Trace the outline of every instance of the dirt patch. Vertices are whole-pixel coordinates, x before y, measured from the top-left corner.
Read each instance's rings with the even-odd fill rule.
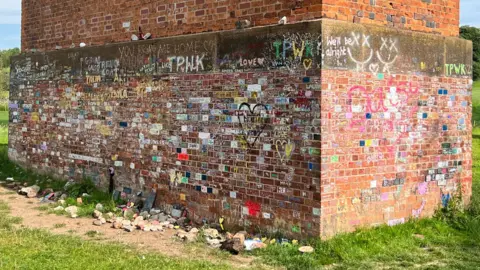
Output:
[[[215,256],[216,250],[205,245],[185,244],[177,240],[173,237],[176,231],[173,229],[167,229],[163,232],[145,232],[137,230],[130,233],[120,229],[113,229],[109,223],[102,226],[96,226],[92,224],[94,218],[77,218],[73,219],[68,217],[51,214],[35,209],[42,205],[37,198],[30,199],[19,195],[12,195],[11,191],[0,186],[0,200],[9,204],[11,211],[11,216],[23,218],[21,226],[31,228],[44,229],[55,234],[74,235],[78,236],[85,240],[114,243],[121,243],[144,250],[158,252],[171,257],[179,258],[205,260],[221,263],[229,263],[232,267],[239,268],[259,268],[268,269],[268,267],[259,265],[252,257],[240,256],[226,256],[228,255]],[[97,231],[94,238],[91,237],[93,231]]]

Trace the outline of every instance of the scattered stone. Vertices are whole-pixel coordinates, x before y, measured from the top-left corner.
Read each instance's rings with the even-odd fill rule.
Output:
[[[178,233],[177,231],[176,236],[182,240],[186,241],[187,242],[194,242],[196,240],[197,236],[195,233],[192,233],[188,232],[188,233],[183,230],[178,230]]]
[[[139,214],[139,215],[143,217],[145,221],[146,220],[150,217],[150,214],[146,211],[144,211]]]
[[[98,219],[93,221],[93,225],[100,226],[104,223],[100,222],[102,221]]]
[[[121,227],[123,226],[121,221],[114,221],[112,224],[112,228],[119,229],[123,228]]]
[[[173,224],[169,224],[168,223],[167,228],[172,229],[174,228],[174,225]]]
[[[246,232],[245,233],[241,232],[236,233],[233,237],[233,240],[238,240],[240,243],[240,245],[244,246],[245,242],[245,238]]]
[[[60,200],[61,200],[65,201],[68,197],[68,194],[65,193],[60,196]]]
[[[303,246],[299,248],[299,251],[303,253],[312,253],[314,252],[314,248],[310,246]]]
[[[151,209],[150,211],[150,215],[157,215],[161,213],[162,213],[162,211],[158,209]]]
[[[25,195],[29,198],[31,198],[36,197],[40,189],[40,187],[36,185],[33,185],[33,186],[22,188],[20,189],[19,194],[24,195]]]
[[[412,235],[416,238],[423,240],[425,237],[424,235],[418,234],[416,234]]]
[[[156,219],[160,222],[164,222],[168,220],[168,216],[162,213],[158,215],[158,219]]]
[[[210,239],[206,238],[208,239],[206,240],[208,244],[209,245],[215,248],[217,248],[221,247],[221,243],[219,239]]]
[[[66,204],[65,203],[65,200],[62,199],[57,202],[60,203],[62,205]]]
[[[93,217],[99,219],[97,218],[101,218],[103,214],[98,210],[94,210],[93,215]]]
[[[10,177],[6,178],[6,181],[14,181],[14,178]]]
[[[70,206],[66,208],[65,207],[65,211],[73,218],[75,218],[79,215],[77,215],[78,209],[76,206]]]
[[[167,227],[171,224],[167,221],[163,222],[160,222],[159,225],[163,227]]]
[[[14,183],[8,183],[6,186],[11,189],[12,189],[16,187],[16,184]]]
[[[78,204],[82,204],[83,202],[82,198],[80,197],[79,197],[76,199],[77,203]]]
[[[123,229],[128,232],[133,232],[135,228],[131,225],[126,225],[128,226],[123,226]]]
[[[102,222],[100,223],[104,224],[107,223],[106,219],[102,217],[98,219]]]
[[[128,220],[123,220],[122,222],[121,220],[122,226],[122,227],[129,226],[131,226],[131,222]]]
[[[108,212],[105,216],[106,216],[106,218],[110,219],[114,217],[114,214],[112,212]]]
[[[200,231],[196,228],[193,228],[188,232],[191,233],[196,234]]]
[[[181,210],[176,209],[172,209],[171,215],[174,217],[179,218],[181,216],[182,212]]]
[[[241,246],[238,240],[231,239],[225,241],[221,244],[220,249],[227,251],[232,254],[234,255],[238,255],[243,249],[244,248],[242,244]]]
[[[54,198],[57,200],[62,196],[63,192],[59,191],[55,192],[54,193]]]
[[[72,180],[70,180],[65,184],[64,189],[66,191],[67,191],[69,187],[75,184],[76,183]]]
[[[53,209],[55,211],[64,211],[64,207],[62,206],[58,206]]]
[[[168,218],[167,221],[171,224],[175,224],[176,223],[176,219],[174,218]]]
[[[97,210],[101,212],[101,210],[102,212],[104,208],[102,204],[100,203],[98,203],[95,208]]]
[[[205,236],[213,239],[213,238],[217,238],[219,235],[218,230],[209,228],[204,230],[204,234]]]
[[[144,221],[144,220],[143,216],[139,216],[137,217],[136,217],[132,224],[134,226],[138,226],[136,225],[140,224],[140,222]]]
[[[179,225],[183,225],[185,222],[186,218],[184,217],[180,217],[182,218],[177,219],[176,223]]]

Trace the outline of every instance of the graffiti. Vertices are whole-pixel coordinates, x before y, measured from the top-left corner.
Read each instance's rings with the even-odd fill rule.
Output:
[[[288,158],[289,160],[295,148],[295,144],[288,139],[289,140],[283,139],[279,139],[281,140],[275,140],[275,145],[277,153],[277,154],[282,162],[285,162]]]
[[[415,218],[419,218],[425,206],[426,202],[427,201],[423,200],[422,201],[421,205],[419,209],[414,209],[412,210],[412,214]]]
[[[308,70],[312,68],[316,68],[320,64],[316,62],[317,56],[321,56],[321,35],[316,36],[312,34],[285,34],[281,39],[277,39],[272,43],[273,53],[276,57],[272,62],[272,67],[286,66],[289,70],[293,70],[296,68],[303,68],[304,70]]]
[[[251,108],[251,105],[247,103],[242,103],[239,108],[237,114],[241,128],[242,128],[242,134],[247,144],[250,148],[254,146],[257,141],[264,130],[267,124],[267,120],[266,116],[268,109],[265,105],[261,104],[257,104]]]
[[[324,51],[325,60],[336,67],[343,68],[349,66],[349,60],[356,65],[356,71],[378,73],[384,73],[391,74],[391,69],[399,55],[398,39],[395,37],[371,37],[370,35],[363,33],[353,32],[349,35],[343,36],[326,36],[326,45]],[[376,49],[371,45],[377,41],[381,41],[381,46]],[[379,38],[381,40],[375,40]]]
[[[445,64],[445,69],[444,67],[445,72],[445,76],[460,75],[466,76],[467,75],[471,75],[472,69],[472,67],[468,65],[462,64]]]

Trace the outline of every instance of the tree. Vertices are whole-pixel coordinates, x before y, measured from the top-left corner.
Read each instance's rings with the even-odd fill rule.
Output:
[[[0,50],[0,68],[9,68],[10,66],[10,57],[13,56],[20,54],[20,52],[19,48],[14,48],[12,49],[4,50]]]
[[[0,92],[3,91],[9,91],[9,78],[10,74],[9,73],[9,69],[7,68],[0,68]]]
[[[12,49],[4,50],[0,50],[0,91],[9,91],[9,84],[10,68],[9,70],[10,64],[10,57],[17,55],[21,52],[18,48],[14,48]]]
[[[473,45],[473,65],[472,67],[473,79],[476,80],[480,79],[480,29],[475,27],[467,26],[462,26],[460,29],[460,36],[465,39],[470,40],[472,41]]]

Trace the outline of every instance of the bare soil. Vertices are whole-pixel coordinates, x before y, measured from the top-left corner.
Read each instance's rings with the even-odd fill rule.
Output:
[[[43,205],[37,198],[30,199],[17,194],[12,194],[12,191],[0,186],[0,200],[7,202],[10,207],[12,216],[23,218],[20,227],[43,229],[55,234],[72,235],[78,236],[85,240],[108,243],[120,243],[143,250],[157,252],[167,256],[178,258],[204,260],[220,263],[228,263],[234,268],[260,268],[267,269],[267,267],[254,261],[254,257],[239,256],[218,255],[218,249],[214,249],[200,243],[194,244],[186,244],[176,239],[174,235],[176,231],[173,229],[167,229],[163,232],[145,232],[138,230],[131,232],[127,232],[123,230],[111,228],[111,224],[107,223],[102,226],[96,226],[92,224],[94,220],[93,218],[71,218],[39,210],[37,208]],[[97,231],[97,236],[93,237],[86,235],[92,231]]]

